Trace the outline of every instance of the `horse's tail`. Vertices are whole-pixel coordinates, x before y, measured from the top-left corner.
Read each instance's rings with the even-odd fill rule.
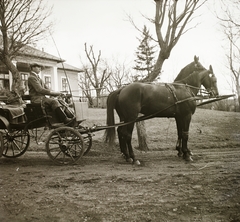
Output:
[[[118,97],[119,94],[122,89],[121,87],[120,89],[118,89],[109,94],[108,98],[107,99],[107,117],[106,122],[107,126],[113,126],[115,125],[114,110],[116,107],[116,105]],[[115,141],[116,133],[115,127],[110,127],[105,130],[104,138],[105,142],[108,142],[109,146],[111,146],[113,145]]]

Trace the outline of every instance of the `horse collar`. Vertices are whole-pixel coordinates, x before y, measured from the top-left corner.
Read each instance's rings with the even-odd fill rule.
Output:
[[[165,83],[166,88],[171,92],[176,102],[178,102],[178,99],[176,95],[174,86],[171,84]]]

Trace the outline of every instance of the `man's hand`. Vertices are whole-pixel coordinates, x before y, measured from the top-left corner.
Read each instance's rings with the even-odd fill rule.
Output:
[[[51,91],[50,94],[52,96],[57,96],[62,95],[60,94],[62,93],[58,92]]]

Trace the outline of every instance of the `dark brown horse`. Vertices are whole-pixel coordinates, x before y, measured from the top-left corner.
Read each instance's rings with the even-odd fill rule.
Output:
[[[199,61],[199,56],[198,58],[195,54],[194,59],[194,61],[189,64],[182,69],[181,70],[175,79],[174,82],[181,80],[182,80],[187,77],[192,73],[195,71],[199,71],[206,70]]]
[[[107,125],[111,126],[115,124],[114,117],[114,109],[116,110],[121,122],[130,123],[125,125],[119,126],[117,130],[118,134],[120,148],[127,161],[132,160],[133,162],[140,163],[135,158],[131,143],[132,135],[134,124],[138,117],[139,113],[144,114],[144,116],[159,117],[173,117],[176,121],[178,133],[178,141],[177,145],[178,155],[183,157],[186,160],[191,160],[191,153],[187,146],[189,128],[192,115],[194,114],[196,107],[195,98],[202,84],[208,92],[213,95],[218,95],[218,91],[216,83],[216,78],[213,73],[212,67],[210,66],[209,70],[195,71],[185,79],[169,84],[157,84],[135,83],[130,84],[110,94],[107,101]],[[115,128],[110,128],[106,130],[105,136],[110,145],[115,141]]]

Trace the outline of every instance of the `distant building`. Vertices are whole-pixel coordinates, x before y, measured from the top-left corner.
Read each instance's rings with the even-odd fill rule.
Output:
[[[30,70],[29,64],[34,63],[39,63],[44,67],[40,74],[42,78],[48,86],[50,88],[55,91],[65,91],[69,93],[69,89],[68,82],[72,91],[72,95],[74,96],[74,100],[79,100],[80,90],[78,84],[79,74],[84,71],[80,69],[65,63],[65,61],[57,57],[40,50],[34,48],[30,46],[25,46],[22,51],[13,61],[18,70],[21,74],[21,76],[26,93],[28,92],[27,81]],[[11,89],[12,81],[12,77],[11,73],[0,60],[0,88],[6,88]]]

